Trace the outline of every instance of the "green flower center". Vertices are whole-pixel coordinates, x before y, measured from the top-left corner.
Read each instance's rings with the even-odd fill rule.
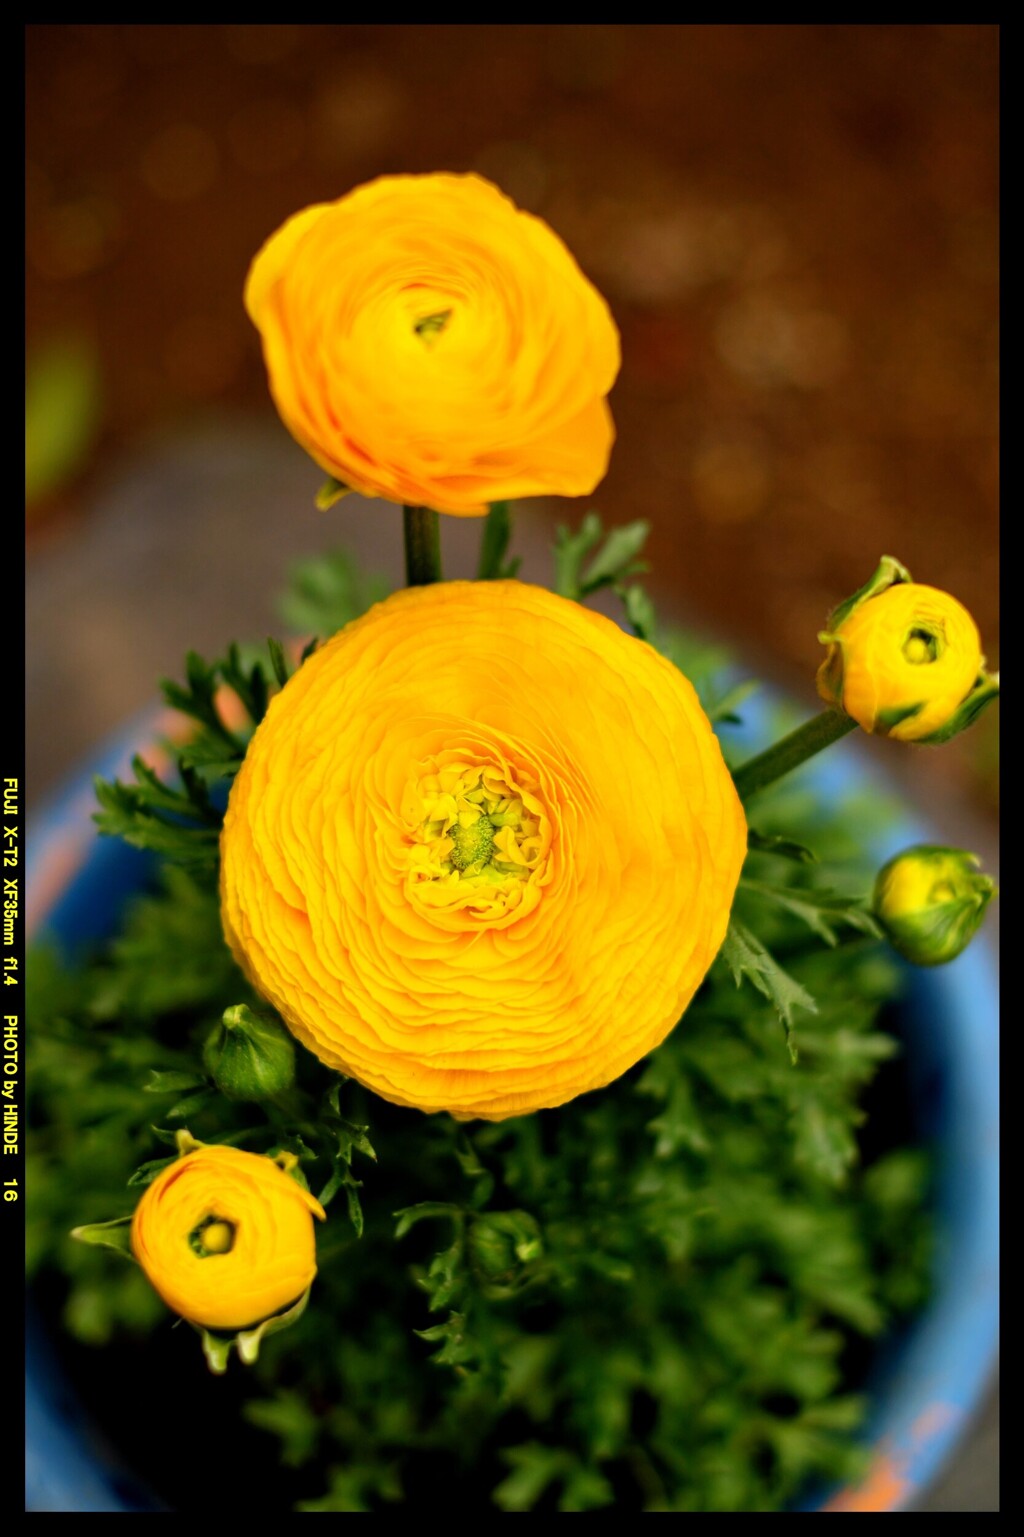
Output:
[[[452,841],[453,847],[449,856],[450,862],[461,874],[475,865],[483,866],[491,861],[495,840],[495,828],[489,816],[482,814],[464,826],[461,819],[452,826],[448,835]]]
[[[506,770],[456,761],[427,760],[408,787],[404,813],[407,829],[408,871],[417,900],[430,908],[474,906],[494,914],[520,904],[525,886],[544,869],[551,833],[532,779],[519,779]]]
[[[220,1217],[209,1215],[203,1219],[188,1236],[189,1247],[201,1258],[229,1253],[233,1247],[236,1230],[234,1224]]]

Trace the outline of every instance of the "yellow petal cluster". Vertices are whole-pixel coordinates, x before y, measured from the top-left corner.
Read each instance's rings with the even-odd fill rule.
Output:
[[[910,741],[921,739],[945,726],[971,691],[984,665],[978,628],[969,612],[950,594],[922,583],[900,582],[861,603],[828,635],[828,654],[818,673],[818,687],[822,697],[840,707],[868,732]]]
[[[384,176],[331,203],[314,205],[293,216],[266,242],[252,263],[245,291],[246,308],[261,334],[272,396],[289,431],[332,477],[365,494],[462,515],[482,515],[490,502],[543,494],[588,495],[605,474],[615,432],[606,398],[619,369],[619,338],[608,308],[561,241],[543,221],[518,209],[498,188],[476,175]]]
[[[506,581],[446,583],[400,591],[343,630],[309,659],[271,703],[233,787],[222,837],[222,912],[226,936],[245,972],[304,1044],[323,1061],[399,1104],[495,1120],[555,1105],[612,1081],[664,1039],[689,1003],[723,940],[746,845],[745,818],[714,734],[689,681],[663,657],[601,616],[539,587]]]
[[[313,1217],[325,1218],[320,1203],[270,1158],[219,1145],[200,1145],[164,1169],[146,1190],[134,1214],[131,1230],[131,1250],[157,1292],[172,1310],[196,1325],[219,1331],[243,1329],[279,1313],[304,1294],[317,1274]]]

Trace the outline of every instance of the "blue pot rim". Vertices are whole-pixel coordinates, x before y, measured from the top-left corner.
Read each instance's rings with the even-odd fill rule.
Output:
[[[938,1085],[940,1110],[936,1125],[939,1159],[935,1205],[939,1234],[932,1299],[900,1336],[884,1344],[871,1386],[873,1407],[863,1438],[872,1451],[868,1472],[858,1484],[813,1494],[797,1508],[806,1511],[898,1511],[910,1508],[939,1472],[963,1433],[993,1373],[998,1349],[999,1170],[998,995],[994,949],[984,936],[955,962],[934,972],[911,971],[908,1060],[920,1094]],[[93,902],[76,900],[84,875],[114,849],[122,856],[116,881],[126,895],[140,880],[146,859],[124,860],[124,847],[98,839],[91,818],[95,805],[93,777],[126,776],[134,752],[160,757],[153,744],[180,729],[180,716],[150,709],[134,718],[69,775],[30,823],[27,842],[26,921],[29,932],[72,930],[76,937],[100,937],[105,925]],[[84,1414],[53,1381],[53,1361],[47,1343],[30,1327],[26,1362],[28,1510],[134,1511],[157,1508],[94,1445]],[[892,794],[893,786],[863,744],[851,741],[799,772],[833,801],[870,785]],[[871,841],[871,852],[880,862],[911,843],[942,841],[937,829],[909,812]],[[773,700],[745,704],[745,722],[729,739],[754,748],[765,730]]]

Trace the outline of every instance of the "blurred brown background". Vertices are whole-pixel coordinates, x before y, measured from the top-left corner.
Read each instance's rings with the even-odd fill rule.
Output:
[[[290,557],[343,541],[398,576],[397,520],[386,506],[347,501],[326,515],[311,507],[321,477],[276,421],[240,289],[255,248],[289,213],[384,172],[477,169],[553,225],[610,301],[623,335],[624,367],[612,399],[619,435],[610,474],[594,500],[609,523],[651,518],[652,587],[669,611],[725,635],[814,707],[815,635],[830,605],[864,581],[883,552],[900,556],[920,579],[951,588],[977,615],[992,665],[997,661],[997,27],[967,26],[33,25],[27,29],[27,160],[29,788],[33,800],[97,738],[152,697],[155,674],[175,671],[187,644],[215,651],[234,634],[257,637],[276,627],[270,598]],[[943,753],[876,748],[925,802],[938,801],[950,836],[965,808],[994,810],[996,711]],[[994,1509],[994,1418],[976,1444],[932,1509]],[[549,519],[581,516],[586,503],[524,509],[525,574],[541,579]],[[446,553],[468,573],[477,525],[446,519]]]

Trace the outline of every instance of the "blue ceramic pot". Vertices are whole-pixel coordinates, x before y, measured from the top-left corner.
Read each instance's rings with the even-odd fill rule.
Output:
[[[935,1213],[938,1235],[932,1300],[900,1337],[884,1343],[868,1386],[874,1407],[865,1435],[873,1453],[868,1476],[856,1487],[819,1492],[803,1503],[801,1510],[905,1510],[933,1479],[950,1454],[984,1389],[996,1359],[998,1308],[998,1112],[997,1075],[998,1011],[993,952],[982,939],[953,964],[932,972],[914,970],[901,1024],[918,1136],[937,1146],[939,1158]],[[133,752],[148,748],[168,727],[167,718],[149,714],[105,745],[54,797],[30,830],[26,894],[29,933],[45,932],[70,947],[111,934],[124,898],[140,886],[149,868],[145,857],[113,840],[97,838],[92,822],[92,775],[125,777]],[[70,1395],[51,1347],[30,1316],[27,1358],[27,1508],[36,1511],[139,1511],[159,1508],[95,1439],[83,1410]],[[801,771],[831,799],[880,779],[869,752],[850,742]],[[941,832],[907,813],[871,849],[879,862],[913,842],[942,842]],[[745,730],[753,744],[763,724],[755,716]]]

